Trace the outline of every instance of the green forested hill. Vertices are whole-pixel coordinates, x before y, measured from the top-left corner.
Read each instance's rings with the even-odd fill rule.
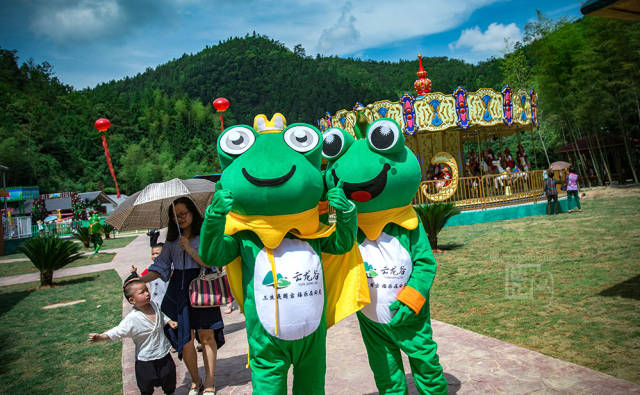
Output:
[[[39,185],[42,192],[73,190],[113,189],[98,134],[92,126],[95,119],[106,116],[113,123],[107,138],[122,192],[131,193],[149,183],[173,177],[184,177],[216,171],[218,167],[214,146],[220,127],[218,118],[210,104],[215,97],[227,97],[232,105],[224,115],[226,124],[251,123],[256,114],[282,112],[290,122],[314,122],[325,112],[352,107],[356,100],[366,103],[382,99],[396,99],[405,91],[411,92],[417,69],[416,60],[397,63],[364,61],[331,57],[306,57],[301,49],[293,51],[266,37],[254,35],[231,39],[192,55],[186,55],[133,77],[101,84],[91,90],[75,91],[57,81],[48,64],[19,63],[18,52],[5,50],[1,52],[0,84],[2,89],[0,124],[0,162],[12,168],[7,177],[9,185]],[[451,91],[459,84],[472,89],[483,86],[498,88],[502,80],[498,59],[475,65],[445,58],[424,58],[436,90]]]
[[[413,92],[417,61],[378,62],[330,57],[307,57],[299,46],[291,50],[271,39],[254,34],[241,38],[233,38],[191,55],[186,55],[132,77],[101,84],[93,89],[76,91],[58,81],[48,64],[20,63],[19,52],[0,49],[0,163],[10,167],[8,185],[39,185],[43,192],[96,190],[113,191],[99,136],[92,123],[98,118],[106,117],[113,123],[108,135],[109,146],[119,182],[124,193],[132,193],[149,183],[219,170],[214,143],[220,131],[219,120],[210,103],[216,96],[230,99],[231,107],[224,115],[227,126],[237,123],[251,124],[255,114],[282,112],[289,122],[314,122],[324,113],[352,107],[356,100],[366,104],[383,98],[395,100],[404,92]],[[630,67],[640,56],[637,45],[640,30],[636,23],[586,18],[576,22],[540,23],[530,28],[528,43],[505,58],[493,59],[473,65],[458,60],[441,57],[422,59],[435,91],[450,92],[459,84],[472,91],[485,86],[498,90],[507,82],[516,87],[535,86],[539,94],[543,134],[552,147],[561,144],[570,132],[565,125],[574,122],[572,130],[597,124],[598,99],[580,100],[580,96],[594,91],[593,81],[606,81],[607,86],[624,86],[626,91],[617,104],[623,115],[617,129],[625,127],[625,133],[638,134],[638,114],[633,110],[638,97],[637,68]],[[614,40],[615,56],[602,57]],[[579,125],[579,114],[587,115],[590,123]],[[607,68],[624,68],[629,71],[612,73]],[[611,31],[626,37],[619,40]]]

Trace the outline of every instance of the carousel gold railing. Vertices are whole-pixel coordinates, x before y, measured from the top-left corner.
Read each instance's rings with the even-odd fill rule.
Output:
[[[537,201],[544,197],[543,187],[544,182],[541,169],[534,171],[485,175],[481,177],[466,177],[458,178],[457,188],[453,191],[441,180],[428,180],[422,182],[412,204],[419,204],[437,202],[454,202],[457,206],[464,210],[483,209],[493,207],[498,207]]]

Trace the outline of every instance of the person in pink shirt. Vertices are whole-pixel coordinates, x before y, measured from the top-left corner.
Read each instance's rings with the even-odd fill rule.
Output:
[[[569,174],[566,175],[565,180],[566,183],[568,212],[571,213],[572,211],[572,200],[575,199],[575,204],[578,212],[582,212],[579,195],[578,188],[578,176],[575,171],[575,170],[572,166],[569,170]]]

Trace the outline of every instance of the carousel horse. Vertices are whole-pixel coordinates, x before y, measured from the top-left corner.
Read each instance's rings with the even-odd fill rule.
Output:
[[[485,161],[484,159],[480,161],[480,166],[482,169],[482,174],[489,174],[489,166]]]
[[[518,181],[519,180],[528,180],[528,173],[521,171],[517,168],[513,170],[508,168],[510,170],[505,170],[501,165],[497,159],[493,164],[497,168],[500,175],[494,178],[494,186],[497,191],[499,182],[500,187],[505,187],[505,181],[507,185],[509,185]]]
[[[509,173],[504,170],[501,165],[500,160],[495,160],[491,163],[497,168],[497,172],[498,176],[494,178],[494,185],[495,189],[498,189],[498,182],[500,185],[500,187],[504,187],[505,183],[509,176]]]

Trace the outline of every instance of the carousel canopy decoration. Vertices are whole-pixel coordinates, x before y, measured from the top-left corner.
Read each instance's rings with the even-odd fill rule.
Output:
[[[418,78],[414,83],[414,88],[416,91],[418,97],[419,97],[431,92],[432,84],[431,80],[427,78],[427,73],[424,69],[422,63],[422,58],[421,54],[418,54],[419,64],[419,69],[416,74]]]
[[[514,92],[508,85],[499,93],[486,87],[472,93],[459,86],[452,95],[434,91],[418,98],[406,92],[398,102],[383,100],[363,106],[362,113],[369,123],[384,117],[392,118],[400,124],[405,134],[410,135],[421,133],[438,132],[459,129],[466,130],[465,137],[472,137],[474,133],[486,130],[499,134],[510,134],[523,130],[530,130],[537,126],[537,95],[532,89],[530,94],[525,89]],[[341,126],[350,133],[354,133],[353,127],[356,121],[356,110],[338,110],[333,116],[327,112],[323,118],[318,121],[319,128],[324,131],[334,126]]]
[[[537,95],[533,89],[528,92],[522,89],[515,91],[507,84],[500,93],[486,87],[470,93],[463,87],[458,87],[450,94],[439,92],[429,92],[417,97],[406,92],[398,101],[382,100],[366,105],[357,103],[352,110],[339,110],[332,116],[328,111],[318,122],[319,128],[324,131],[334,126],[340,126],[353,135],[358,112],[370,123],[380,118],[387,117],[393,119],[400,124],[405,134],[411,136],[428,133],[458,130],[463,132],[463,139],[476,140],[476,134],[509,135],[519,131],[532,129],[538,125],[537,110]],[[426,76],[419,57],[420,64],[418,74]],[[431,81],[426,80],[430,89]],[[417,90],[420,79],[415,84]],[[418,89],[418,93],[424,92]],[[357,113],[356,108],[360,108]]]

